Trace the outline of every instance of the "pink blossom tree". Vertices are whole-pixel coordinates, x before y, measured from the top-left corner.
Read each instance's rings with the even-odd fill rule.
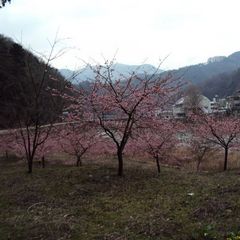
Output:
[[[11,128],[15,127],[15,130],[9,130],[16,136],[17,146],[22,148],[22,152],[24,152],[27,163],[28,173],[32,173],[34,157],[41,145],[45,143],[50,135],[54,123],[58,121],[65,103],[59,93],[65,93],[65,87],[70,84],[60,76],[51,66],[52,61],[59,57],[63,54],[63,50],[55,51],[58,43],[57,36],[51,45],[50,53],[46,56],[42,55],[38,59],[34,59],[30,52],[26,53],[22,51],[22,55],[20,55],[21,62],[19,59],[15,59],[18,64],[23,64],[25,71],[22,78],[17,81],[18,91],[16,94],[14,91],[9,93],[12,104],[6,103],[5,108],[10,107],[15,124]],[[54,96],[54,90],[57,90],[58,94]],[[20,101],[22,104],[18,105]],[[60,81],[56,80],[57,77]]]
[[[66,122],[66,124],[62,126],[60,131],[58,135],[60,145],[63,151],[67,153],[76,157],[76,166],[81,166],[82,164],[82,160],[83,156],[85,156],[96,143],[98,138],[98,134],[96,130],[96,128],[93,123],[85,121],[86,122],[80,121],[74,122],[68,121],[70,122]]]
[[[199,172],[200,168],[200,166],[206,157],[210,152],[214,150],[214,144],[210,141],[208,139],[197,136],[198,130],[194,132],[193,132],[189,140],[189,145],[191,149],[191,153],[194,157],[194,159],[196,162],[196,171]]]
[[[56,129],[52,130],[50,135],[43,144],[40,145],[37,150],[35,156],[35,158],[39,160],[39,164],[40,164],[42,168],[45,168],[46,162],[46,156],[48,156],[52,154],[58,150],[58,143],[56,138],[55,137],[56,132],[55,134],[55,130]]]
[[[160,165],[161,161],[163,161],[170,157],[170,154],[179,141],[177,135],[179,128],[179,124],[176,122],[164,119],[151,119],[150,126],[146,128],[138,129],[137,136],[134,140],[136,152],[139,154],[139,152],[144,155],[152,157],[156,162],[157,170],[159,174],[161,170]]]
[[[171,76],[167,75],[163,77],[158,74],[140,76],[134,73],[126,77],[122,76],[122,79],[114,79],[113,74],[112,61],[104,66],[99,66],[95,69],[96,77],[90,98],[90,101],[93,115],[92,120],[98,123],[104,132],[111,140],[115,146],[115,149],[118,161],[118,175],[123,176],[123,153],[128,142],[134,131],[142,125],[144,125],[144,119],[150,119],[156,115],[156,111],[162,108],[173,94],[178,87]]]
[[[28,164],[28,160],[26,157],[26,152],[27,150],[23,141],[22,134],[20,130],[6,130],[4,134],[0,134],[0,151],[10,152],[21,158],[26,158]],[[36,150],[34,154],[34,158],[31,160],[37,159],[41,160],[41,164],[44,169],[45,166],[45,156],[50,153],[52,152],[55,147],[55,143],[52,137],[48,137]],[[29,141],[30,144],[32,140],[34,139],[30,138]]]
[[[225,171],[227,170],[228,160],[228,154],[229,150],[237,144],[238,139],[240,132],[240,119],[236,117],[232,116],[224,116],[204,115],[196,115],[192,118],[195,122],[195,131],[194,131],[197,137],[202,141],[202,139],[203,139],[213,144],[220,146],[224,151],[224,166],[223,170]]]

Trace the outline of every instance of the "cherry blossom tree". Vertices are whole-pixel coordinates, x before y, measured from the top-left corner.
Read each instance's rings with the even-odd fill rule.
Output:
[[[22,60],[26,66],[26,81],[23,82],[19,81],[21,91],[13,96],[15,102],[24,101],[24,106],[19,111],[18,105],[15,107],[11,106],[13,113],[15,110],[16,128],[14,131],[19,147],[21,146],[27,160],[28,169],[28,173],[32,173],[33,164],[33,160],[38,149],[48,138],[52,129],[53,125],[57,120],[62,111],[63,100],[59,93],[65,93],[65,87],[70,83],[63,80],[59,81],[52,76],[53,70],[51,66],[51,62],[63,54],[62,50],[55,52],[56,45],[58,44],[57,35],[51,47],[49,55],[45,56],[40,56],[44,59],[39,59],[34,61],[42,61],[43,65],[36,65],[36,63],[31,60],[31,53],[27,54]],[[25,87],[29,88],[29,94],[24,94],[23,88]],[[58,95],[54,94],[54,90],[57,89]],[[37,66],[40,68],[36,70]]]
[[[24,158],[26,155],[26,151],[24,143],[22,140],[21,131],[19,130],[8,130],[8,133],[3,135],[2,137],[2,141],[4,141],[4,145],[5,150],[13,153],[17,156],[21,158]],[[33,139],[29,139],[29,144],[32,140]],[[37,156],[37,150],[36,153],[33,155]],[[28,164],[28,160],[26,157],[27,162]],[[24,136],[24,140],[25,138],[27,136]]]
[[[46,156],[50,155],[57,151],[58,149],[58,143],[56,137],[55,138],[56,133],[54,133],[55,128],[51,133],[49,137],[38,147],[35,156],[35,158],[39,160],[39,164],[40,164],[42,168],[45,168],[46,164]]]
[[[200,166],[204,160],[207,154],[214,150],[214,144],[210,141],[208,139],[197,136],[197,135],[192,135],[189,140],[189,144],[191,148],[191,153],[194,157],[194,159],[196,162],[196,169],[198,173],[200,169]],[[196,131],[196,134],[197,134],[198,131]]]
[[[85,121],[85,122],[81,121],[73,122],[69,121],[63,126],[58,135],[60,145],[63,151],[67,153],[76,157],[76,166],[82,166],[82,159],[90,150],[96,143],[98,138],[96,128],[93,123]]]
[[[162,119],[152,119],[149,126],[145,128],[138,129],[137,133],[137,137],[134,139],[135,149],[138,154],[140,153],[144,155],[152,157],[156,162],[157,170],[159,174],[161,170],[160,165],[161,161],[170,162],[166,158],[170,158],[170,154],[179,141],[177,137],[178,130],[180,125],[176,122],[172,120]]]
[[[196,115],[192,118],[194,121],[196,125],[195,126],[195,133],[198,137],[199,139],[203,139],[213,144],[220,146],[224,151],[224,166],[223,170],[225,171],[227,170],[228,160],[228,155],[229,149],[230,149],[236,145],[239,137],[240,131],[240,119],[236,117],[232,116],[221,116],[209,115],[205,115],[201,114],[203,115]]]
[[[18,157],[27,159],[26,156],[26,150],[23,143],[21,133],[20,131],[15,129],[16,130],[5,130],[1,131],[0,136],[0,152],[4,153],[5,151],[6,153],[6,157],[7,159],[7,154],[8,152],[13,153]],[[55,138],[54,139],[51,132],[51,136],[46,139],[37,149],[34,155],[34,159],[38,159],[41,164],[41,165],[44,169],[45,166],[45,156],[51,154],[55,151],[57,150],[57,142]],[[31,139],[28,141],[30,142],[33,140]]]
[[[103,66],[99,66],[95,69],[96,77],[90,98],[91,107],[93,113],[92,120],[98,123],[104,132],[114,144],[118,161],[118,175],[123,176],[123,153],[128,142],[134,131],[144,123],[144,119],[150,119],[156,115],[156,111],[162,108],[177,89],[176,83],[170,75],[163,77],[156,73],[149,76],[149,75],[140,76],[134,73],[128,76],[124,76],[120,79],[114,79],[113,74],[114,69],[112,67],[113,62],[107,63]]]

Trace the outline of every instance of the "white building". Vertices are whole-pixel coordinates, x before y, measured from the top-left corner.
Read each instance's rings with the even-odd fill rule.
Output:
[[[217,96],[219,95],[215,95],[215,96],[211,102],[211,112],[214,114],[226,114],[228,107],[228,103],[225,98],[221,98],[221,99]]]
[[[181,97],[173,106],[173,117],[176,118],[180,119],[181,118],[185,118],[187,114],[188,111],[191,110],[186,101],[187,97]],[[211,101],[206,97],[202,95],[200,95],[200,100],[198,104],[198,106],[201,110],[202,112],[206,114],[211,113]]]

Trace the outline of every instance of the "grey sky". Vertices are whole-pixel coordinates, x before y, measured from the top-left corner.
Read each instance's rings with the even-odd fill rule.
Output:
[[[72,47],[67,54],[57,60],[52,64],[58,67],[74,68],[83,64],[82,59],[87,62],[92,62],[92,59],[102,61],[102,55],[107,59],[111,59],[117,51],[117,62],[129,64],[140,64],[144,62],[156,65],[162,59],[170,54],[161,67],[167,69],[206,61],[208,57],[219,55],[227,55],[239,50],[240,36],[238,24],[240,20],[240,0],[234,0],[160,0],[70,0],[66,1],[58,0],[12,0],[12,4],[0,10],[0,33],[22,42],[27,47],[43,53],[49,50],[47,39],[52,40],[59,29],[59,38],[66,38],[58,47]]]

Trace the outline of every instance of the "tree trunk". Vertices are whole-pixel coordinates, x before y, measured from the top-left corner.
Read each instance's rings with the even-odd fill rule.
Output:
[[[29,157],[28,160],[28,173],[31,174],[32,173],[33,161],[32,157]]]
[[[76,165],[77,167],[82,166],[82,164],[81,157],[79,156],[77,156],[77,161]]]
[[[199,172],[200,168],[200,164],[201,164],[206,153],[208,149],[208,148],[205,147],[201,155],[197,157],[197,172]]]
[[[199,172],[200,168],[201,161],[198,160],[197,163],[197,172]]]
[[[225,150],[224,163],[224,171],[228,170],[227,169],[228,157],[228,147],[226,147]]]
[[[122,150],[118,150],[117,154],[118,160],[118,176],[123,176],[123,151]]]
[[[199,158],[197,161],[197,172],[199,172],[200,168],[201,160]]]
[[[160,167],[159,156],[155,156],[155,159],[156,161],[158,174],[160,174],[161,170]]]
[[[42,168],[45,168],[45,157],[43,155],[41,159],[41,164]]]
[[[5,154],[7,162],[8,160],[8,156],[9,158],[8,154],[8,150],[6,150]]]

